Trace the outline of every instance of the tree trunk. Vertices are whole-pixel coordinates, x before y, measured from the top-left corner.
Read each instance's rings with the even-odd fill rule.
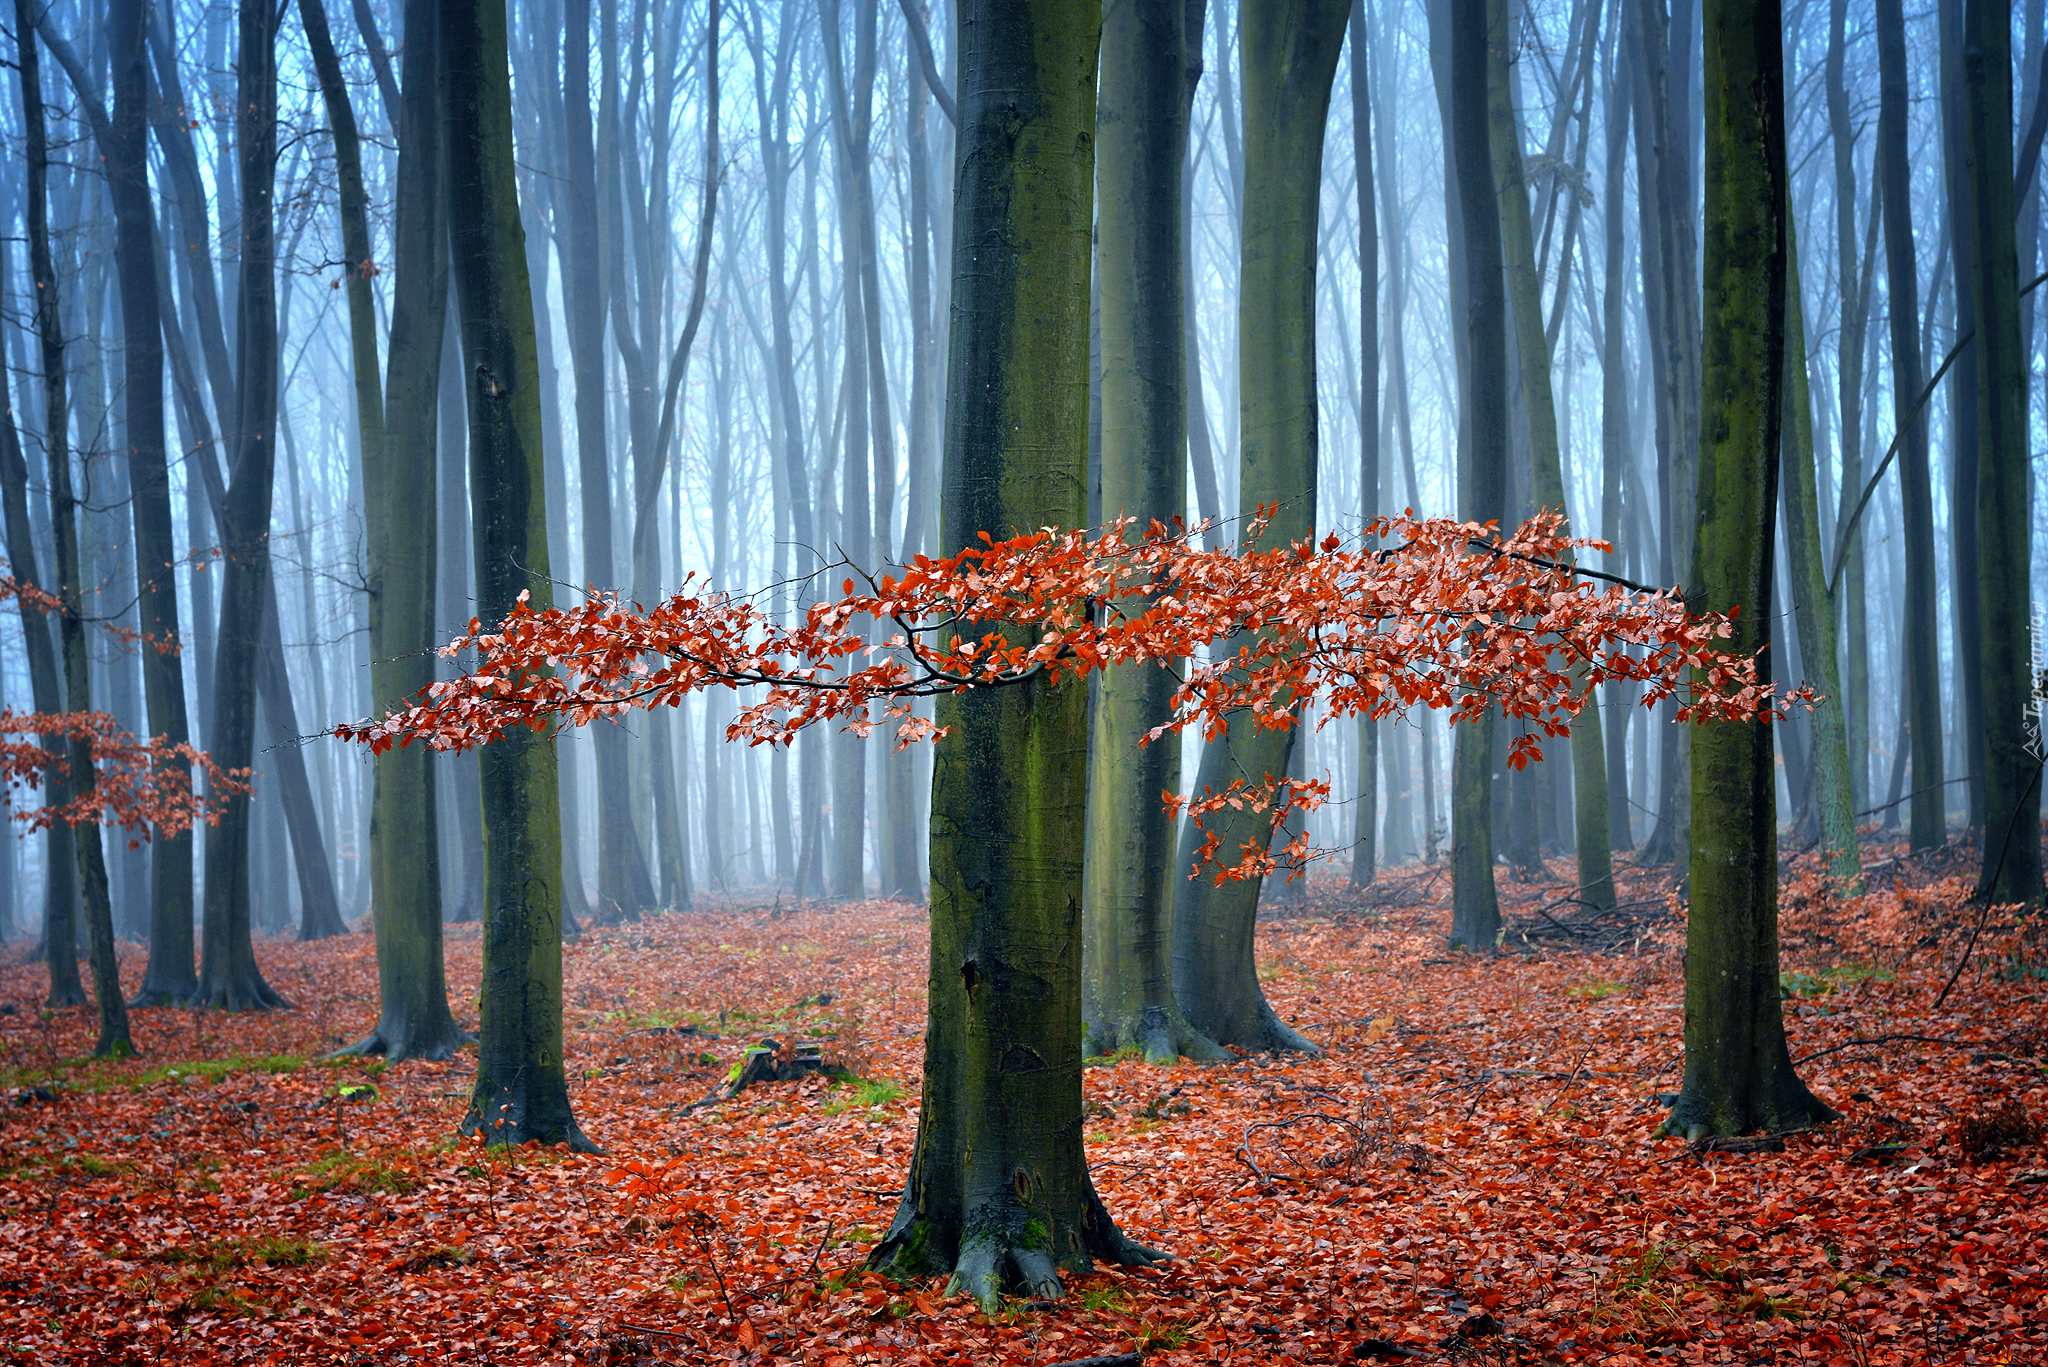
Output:
[[[1551,372],[1550,347],[1542,314],[1541,292],[1510,68],[1504,39],[1490,45],[1488,92],[1489,127],[1507,282],[1530,449],[1533,502],[1537,508],[1568,514]],[[1612,908],[1615,898],[1610,849],[1606,768],[1597,691],[1586,689],[1584,709],[1572,724],[1569,742],[1573,795],[1578,899],[1599,909]],[[1490,0],[1490,26],[1500,36],[1508,30],[1507,0]],[[1575,682],[1584,682],[1584,666],[1574,672]]]
[[[1964,345],[1956,359],[1950,411],[1951,435],[1948,488],[1951,623],[1954,634],[1954,715],[1948,719],[1959,743],[1961,771],[1966,791],[1968,828],[1983,845],[1985,760],[1976,496],[1980,442],[1979,413],[1971,397],[1980,390],[1980,347]],[[1978,237],[1964,163],[1963,65],[1960,0],[1937,0],[1938,79],[1944,201],[1950,226],[1955,338],[1974,335],[1980,326],[1972,293]],[[1947,790],[1938,795],[1945,817]]]
[[[1623,20],[1617,12],[1615,48],[1604,100],[1606,120],[1606,161],[1602,203],[1604,255],[1600,305],[1602,498],[1601,533],[1616,549],[1604,558],[1609,572],[1626,575],[1623,487],[1630,439],[1625,342],[1627,319],[1625,277],[1626,253],[1626,221],[1623,215],[1630,106],[1628,68],[1621,59]],[[1611,685],[1602,711],[1608,727],[1605,749],[1608,768],[1609,848],[1624,852],[1634,847],[1624,741],[1635,691],[1625,683]]]
[[[379,401],[378,441],[363,443],[369,553],[372,690],[377,707],[393,706],[429,686],[434,679],[436,526],[435,480],[416,476],[436,469],[440,357],[448,293],[445,221],[441,205],[437,59],[433,0],[408,0],[403,98],[400,109],[397,208],[386,402]],[[370,831],[372,902],[380,991],[380,1016],[374,1031],[350,1050],[390,1058],[447,1059],[466,1039],[448,1007],[444,965],[435,754],[424,746],[391,749],[375,759]]]
[[[146,59],[141,0],[116,0],[109,10],[108,34],[113,74],[113,112],[106,156],[109,190],[115,208],[123,333],[125,427],[136,565],[148,568],[138,581],[139,627],[156,647],[141,651],[149,733],[179,744],[189,740],[178,625],[174,542],[165,449],[164,376],[154,212],[148,185],[145,112]],[[151,965],[136,1004],[159,1004],[188,996],[193,982],[193,853],[190,833],[168,836],[159,828],[152,834],[150,920]],[[179,774],[190,768],[181,761],[165,761],[158,766]]]
[[[1372,158],[1371,92],[1366,46],[1368,37],[1363,0],[1352,0],[1349,28],[1352,140],[1357,194],[1360,295],[1359,394],[1360,498],[1361,516],[1368,519],[1381,514],[1379,256],[1376,186]],[[1372,885],[1380,852],[1376,841],[1379,799],[1378,778],[1381,722],[1369,715],[1357,719],[1358,779],[1354,787],[1355,810],[1350,887],[1358,890]]]
[[[1455,169],[1456,237],[1460,240],[1466,307],[1461,329],[1467,362],[1459,427],[1460,515],[1478,522],[1502,522],[1507,512],[1507,325],[1501,226],[1490,145],[1488,109],[1488,21],[1486,0],[1450,0],[1448,82],[1450,155]],[[1456,732],[1452,785],[1453,911],[1451,947],[1492,952],[1502,930],[1493,872],[1492,791],[1497,716],[1491,710]]]
[[[1868,250],[1860,271],[1856,242],[1854,145],[1860,129],[1852,122],[1845,75],[1847,0],[1832,0],[1828,49],[1824,70],[1831,143],[1835,167],[1836,269],[1840,316],[1836,370],[1839,408],[1839,462],[1842,484],[1836,523],[1838,530],[1861,492],[1864,371],[1871,295]],[[1862,541],[1858,532],[1844,549],[1846,564],[1838,570],[1841,599],[1838,605],[1846,631],[1843,640],[1846,726],[1853,811],[1861,811],[1869,804],[1869,650]],[[1876,230],[1875,212],[1865,232]]]
[[[1104,21],[1096,142],[1101,337],[1102,519],[1135,518],[1125,536],[1135,542],[1154,519],[1163,524],[1186,509],[1186,377],[1180,180],[1192,90],[1186,76],[1186,0],[1141,0],[1112,6]],[[1130,664],[1099,675],[1089,748],[1082,1010],[1091,1054],[1141,1047],[1150,1062],[1229,1056],[1183,1019],[1172,984],[1173,824],[1160,795],[1179,786],[1180,746],[1177,732],[1145,739],[1171,716],[1174,670]]]
[[[1313,535],[1317,478],[1314,287],[1324,128],[1348,13],[1348,0],[1319,0],[1303,6],[1250,10],[1240,20],[1246,176],[1239,297],[1240,515],[1278,505],[1264,536],[1266,546],[1285,546]],[[1220,1044],[1252,1049],[1316,1049],[1275,1016],[1257,981],[1252,944],[1261,880],[1217,882],[1205,871],[1189,878],[1203,835],[1184,821],[1172,875],[1178,887],[1173,914],[1174,992],[1189,1023]],[[1293,729],[1263,729],[1243,715],[1205,745],[1195,791],[1220,791],[1239,776],[1253,782],[1286,776],[1296,736]],[[1210,818],[1227,851],[1272,836],[1266,813],[1233,811]]]
[[[2040,706],[2033,687],[2029,615],[2030,505],[2027,398],[2028,354],[2020,331],[2011,136],[2012,110],[2009,12],[1980,0],[1966,0],[1963,37],[1965,165],[1975,243],[1972,256],[1980,384],[1975,400],[1982,445],[1975,500],[1979,546],[1978,573],[1982,607],[1982,711],[1987,825],[1978,895],[1993,902],[2038,905],[2044,893],[2038,813],[2042,747],[2038,729],[2027,724],[2028,708]]]
[[[447,224],[464,340],[478,615],[485,623],[501,623],[523,600],[535,612],[550,607],[538,367],[531,297],[515,183],[504,6],[485,0],[443,0],[438,15]],[[591,1152],[569,1109],[563,1054],[559,790],[553,738],[522,730],[482,748],[479,756],[487,865],[480,1045],[475,1090],[461,1129],[495,1144],[562,1143]]]
[[[1913,792],[1909,801],[1909,842],[1915,852],[1936,847],[1946,841],[1939,654],[1932,646],[1938,635],[1937,582],[1926,417],[1914,407],[1923,386],[1917,299],[1917,278],[1907,141],[1907,58],[1900,0],[1876,0],[1876,29],[1880,63],[1880,103],[1876,154],[1878,175],[1882,177],[1895,421],[1904,431],[1899,458],[1905,529],[1906,639],[1926,646],[1905,651],[1907,711],[1911,721]]]
[[[569,235],[574,249],[563,254],[562,286],[575,394],[575,409],[582,508],[583,579],[586,586],[612,590],[619,585],[614,569],[610,467],[606,435],[606,389],[603,339],[606,308],[590,92],[590,0],[566,0],[563,68],[567,156],[565,172]],[[593,728],[598,806],[599,916],[605,919],[634,918],[658,902],[630,809],[627,732],[608,722]]]
[[[1160,1257],[1123,1238],[1094,1191],[1082,1146],[1080,939],[1084,794],[1069,778],[1085,764],[1087,689],[1080,683],[1029,686],[941,697],[932,808],[930,1010],[918,1135],[902,1202],[869,1263],[913,1277],[951,1270],[951,1285],[993,1310],[1005,1289],[1056,1297],[1059,1271],[1086,1272],[1095,1258],[1142,1266]],[[1084,515],[1090,219],[1099,10],[1093,0],[1030,0],[1016,5],[970,0],[959,8],[961,175],[954,203],[955,284],[940,543],[948,548],[1048,525],[1075,527]]]
[[[1790,204],[1785,144],[1782,32],[1778,0],[1705,0],[1705,321],[1697,553],[1688,599],[1703,610],[1725,613],[1740,607],[1729,649],[1758,656],[1759,680],[1769,682],[1772,554],[1785,368],[1785,319]],[[1664,1129],[1687,1137],[1797,1128],[1834,1117],[1794,1074],[1780,1008],[1774,761],[1769,725],[1758,722],[1714,722],[1698,728],[1693,747],[1684,1083]]]
[[[1812,715],[1815,790],[1814,807],[1822,848],[1827,851],[1831,876],[1845,893],[1860,890],[1861,864],[1849,776],[1850,760],[1838,665],[1835,618],[1827,594],[1821,539],[1814,440],[1807,369],[1807,351],[1795,234],[1789,212],[1786,217],[1786,401],[1791,409],[1783,428],[1783,486],[1787,526],[1784,538],[1802,663],[1809,680],[1825,699]]]
[[[235,450],[222,506],[216,510],[222,541],[224,567],[216,663],[215,717],[209,731],[214,760],[226,771],[253,765],[262,617],[270,568],[268,539],[277,428],[277,337],[273,184],[276,155],[276,7],[259,0],[242,0],[239,23],[237,169],[242,197]],[[193,1005],[228,1010],[279,1008],[287,1004],[264,980],[256,964],[251,939],[250,841],[253,794],[230,796],[218,823],[207,830],[202,963]]]

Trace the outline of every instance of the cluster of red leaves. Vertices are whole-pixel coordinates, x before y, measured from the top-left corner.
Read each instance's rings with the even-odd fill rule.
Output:
[[[1998,1364],[2048,1361],[2046,1151],[1972,1151],[1966,1122],[2011,1103],[2048,1119],[2042,951],[1990,932],[1940,1014],[1930,1008],[1969,928],[1942,871],[1899,863],[1860,900],[1789,897],[1786,967],[1822,983],[1788,1000],[1788,1029],[1805,1077],[1846,1116],[1774,1153],[1699,1153],[1649,1137],[1682,1064],[1681,919],[1662,911],[1629,934],[1636,953],[1585,953],[1536,914],[1571,883],[1501,884],[1515,953],[1489,959],[1443,953],[1440,867],[1387,876],[1368,902],[1315,881],[1297,917],[1261,924],[1259,949],[1275,1008],[1326,1048],[1323,1058],[1252,1058],[1222,1068],[1118,1063],[1085,1070],[1088,1155],[1107,1205],[1132,1235],[1178,1255],[1162,1268],[1070,1278],[1066,1299],[989,1318],[936,1283],[896,1286],[857,1268],[893,1210],[914,1139],[926,946],[923,914],[890,904],[798,912],[739,906],[593,932],[566,952],[567,1056],[579,1119],[609,1156],[486,1152],[452,1139],[473,1079],[473,1061],[279,1067],[363,1034],[378,1014],[370,937],[258,945],[265,972],[298,1009],[243,1017],[143,1009],[133,1017],[142,1060],[89,1064],[90,1011],[39,1018],[40,968],[1,967],[0,1362],[121,1364],[162,1362],[1047,1363],[1144,1347],[1151,1367],[1226,1361],[1608,1363]],[[723,1104],[690,1110],[765,1036],[822,1040],[905,1090],[864,1099],[818,1080],[756,1087]],[[478,963],[476,930],[450,927],[449,982],[471,1024]],[[1629,871],[1623,901],[1656,900],[1663,877]],[[1867,918],[1896,895],[1909,913]]]
[[[840,599],[812,604],[797,625],[778,625],[757,600],[691,586],[650,610],[596,593],[579,606],[534,612],[524,600],[494,632],[477,620],[444,654],[475,653],[465,675],[430,685],[409,708],[334,732],[378,752],[416,740],[457,751],[523,726],[542,731],[669,705],[706,688],[762,689],[727,725],[727,739],[787,744],[802,727],[830,721],[865,736],[878,705],[897,719],[898,744],[935,737],[942,729],[911,712],[910,700],[961,690],[1076,677],[1116,664],[1184,668],[1165,731],[1197,727],[1213,739],[1237,716],[1269,729],[1293,727],[1311,707],[1322,717],[1389,716],[1417,705],[1446,710],[1454,723],[1494,709],[1517,721],[1508,761],[1518,768],[1540,757],[1543,738],[1565,735],[1592,688],[1614,679],[1640,682],[1645,707],[1679,695],[1683,720],[1775,716],[1775,686],[1759,683],[1754,661],[1715,646],[1733,633],[1726,617],[1689,613],[1676,595],[1588,582],[1568,562],[1573,551],[1605,544],[1563,536],[1561,517],[1544,513],[1504,540],[1486,526],[1447,519],[1373,519],[1350,544],[1335,536],[1261,549],[1266,517],[1252,522],[1242,550],[1204,549],[1193,534],[1154,522],[1144,537],[1127,540],[1128,518],[1098,536],[1052,530],[981,544],[860,586],[846,578]],[[1272,825],[1327,798],[1327,783],[1264,775],[1182,803],[1197,821],[1226,806],[1266,811]],[[1260,840],[1223,877],[1271,872]]]
[[[190,745],[164,739],[138,740],[105,712],[23,713],[0,707],[0,785],[7,792],[13,817],[35,831],[54,825],[106,824],[128,830],[133,844],[150,838],[152,830],[173,838],[199,823],[214,824],[227,798],[249,790],[248,770],[223,771],[207,754]],[[11,801],[14,792],[41,789],[51,771],[64,780],[70,778],[69,742],[84,742],[94,771],[94,786],[59,803],[25,806]],[[206,788],[196,791],[191,778],[195,767],[206,777]]]

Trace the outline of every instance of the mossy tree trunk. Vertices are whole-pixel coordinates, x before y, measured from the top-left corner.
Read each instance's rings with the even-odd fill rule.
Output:
[[[1488,116],[1507,282],[1530,453],[1533,501],[1537,508],[1568,513],[1551,372],[1551,348],[1542,312],[1542,290],[1521,148],[1522,139],[1507,52],[1508,0],[1490,0],[1489,21],[1497,40],[1489,45]],[[1610,845],[1606,764],[1597,695],[1589,688],[1584,709],[1572,724],[1570,738],[1578,899],[1597,908],[1611,908],[1615,901]],[[1584,680],[1582,665],[1574,671],[1575,680]]]
[[[393,281],[386,384],[370,425],[376,358],[374,335],[362,336],[351,276],[351,313],[360,404],[365,405],[363,485],[368,512],[372,694],[378,706],[393,706],[431,684],[435,671],[436,486],[439,364],[448,297],[446,231],[440,188],[439,97],[434,0],[407,0]],[[380,988],[380,1016],[374,1031],[351,1050],[391,1058],[447,1059],[466,1038],[448,1007],[442,936],[442,904],[434,752],[417,744],[376,756],[370,820],[371,894]]]
[[[208,730],[212,757],[225,770],[249,767],[253,760],[261,626],[270,567],[268,535],[274,477],[278,386],[273,184],[276,155],[276,65],[277,7],[262,0],[242,0],[239,17],[237,170],[241,197],[241,253],[234,442],[226,489],[217,512],[224,562],[216,653],[214,719]],[[200,980],[191,1003],[195,1006],[229,1010],[281,1008],[287,1003],[264,979],[254,958],[250,921],[250,849],[252,794],[230,796],[218,824],[208,828]]]
[[[139,625],[152,641],[174,647],[179,640],[174,541],[165,443],[164,370],[155,214],[148,183],[145,95],[147,66],[142,0],[119,0],[109,7],[108,37],[112,68],[113,104],[106,155],[109,189],[116,211],[116,253],[122,305],[125,426],[133,532],[139,575]],[[160,828],[153,833],[150,862],[150,964],[136,1004],[181,1003],[193,988],[193,847],[190,832],[168,837]],[[144,649],[141,654],[149,732],[178,744],[190,740],[181,656],[175,649]],[[190,768],[181,761],[163,761],[163,766],[181,773]]]
[[[1081,966],[1082,857],[1087,687],[1071,680],[1049,687],[1042,679],[1018,688],[942,697],[932,800],[929,1010],[919,1131],[902,1202],[871,1263],[909,1276],[951,1271],[952,1283],[992,1308],[1006,1289],[1055,1297],[1059,1271],[1085,1272],[1095,1258],[1140,1265],[1160,1256],[1124,1240],[1094,1191],[1083,1152]],[[1088,385],[1087,352],[1098,10],[1096,0],[970,0],[959,8],[960,174],[952,224],[955,266],[940,542],[951,548],[1049,525],[1073,527],[1084,517]]]
[[[1980,384],[1975,399],[1981,445],[1975,492],[1982,663],[1982,715],[1970,719],[1983,734],[1986,827],[1978,895],[1999,903],[2039,904],[2044,892],[2039,824],[2042,741],[2026,720],[2033,689],[2029,610],[2030,537],[2029,442],[2027,399],[2029,355],[2021,333],[2012,158],[2013,111],[2009,12],[1980,0],[1966,0],[1963,23],[1965,179],[1973,209],[1970,225],[1978,236],[1973,257]]]
[[[1239,295],[1240,515],[1274,504],[1278,509],[1263,535],[1266,546],[1285,545],[1312,535],[1316,509],[1318,443],[1314,295],[1318,216],[1325,124],[1349,12],[1346,0],[1250,6],[1239,25],[1243,91],[1245,185]],[[1256,977],[1253,942],[1261,879],[1216,882],[1207,870],[1189,878],[1203,835],[1184,821],[1174,865],[1173,979],[1175,995],[1188,1021],[1217,1043],[1255,1050],[1316,1048],[1275,1016]],[[1251,782],[1288,775],[1296,732],[1258,728],[1250,717],[1237,717],[1224,735],[1205,745],[1194,788],[1219,792],[1239,776]],[[1229,811],[1210,818],[1226,852],[1270,836],[1266,813]]]
[[[1905,637],[1926,647],[1909,651],[1902,664],[1906,677],[1906,710],[1910,729],[1912,790],[1909,800],[1909,843],[1914,851],[1936,848],[1945,841],[1941,699],[1938,650],[1937,576],[1926,416],[1914,408],[1923,385],[1915,244],[1907,127],[1908,71],[1901,0],[1875,0],[1875,27],[1880,65],[1880,96],[1875,172],[1881,177],[1893,378],[1893,404],[1896,421],[1905,430],[1898,457],[1905,533]]]
[[[23,108],[26,194],[25,213],[45,406],[43,437],[50,461],[68,461],[65,443],[69,413],[62,327],[58,311],[58,283],[50,247],[47,190],[49,160],[34,10],[30,0],[15,0],[17,68]],[[86,1000],[77,963],[77,840],[70,828],[54,828],[47,848],[50,859],[43,946],[51,982],[46,1006],[60,1008],[81,1005]],[[35,704],[64,710],[57,680],[57,651],[51,648],[49,688],[36,690]],[[48,794],[51,801],[66,800],[70,786],[53,773]],[[20,545],[30,548],[24,502]],[[54,753],[66,742],[52,736],[45,744]],[[16,553],[14,526],[10,520],[10,554]],[[16,575],[33,562],[16,558]],[[61,584],[62,566],[53,564],[53,572]]]
[[[551,606],[538,362],[530,287],[514,171],[505,6],[501,0],[443,0],[438,15],[446,220],[462,330],[478,616],[486,623],[502,622],[525,593],[536,612]],[[461,1129],[495,1144],[560,1143],[591,1151],[570,1110],[563,1056],[561,922],[562,888],[557,766],[553,736],[521,730],[481,748],[479,757],[486,864],[481,1031],[476,1086]]]
[[[1688,600],[1700,610],[1726,613],[1741,608],[1728,649],[1758,656],[1759,677],[1769,682],[1771,581],[1784,384],[1787,265],[1791,244],[1784,116],[1782,26],[1778,0],[1708,0],[1704,8],[1706,118],[1702,424],[1695,569]],[[1699,727],[1694,735],[1684,1084],[1664,1128],[1687,1137],[1795,1128],[1833,1117],[1794,1073],[1784,1034],[1779,993],[1775,779],[1771,732],[1765,722],[1719,722]]]
[[[1126,536],[1135,541],[1154,518],[1163,524],[1186,509],[1187,428],[1181,189],[1192,87],[1187,74],[1186,0],[1121,0],[1104,14],[1096,153],[1102,423],[1101,490],[1103,520],[1125,515],[1137,520]],[[1161,665],[1131,665],[1110,670],[1099,678],[1089,754],[1083,1008],[1091,1054],[1139,1047],[1151,1062],[1229,1055],[1187,1023],[1174,999],[1172,977],[1173,823],[1161,797],[1180,783],[1180,743],[1176,732],[1145,744],[1145,736],[1170,717],[1175,674]]]
[[[1460,514],[1469,520],[1498,522],[1506,517],[1508,441],[1506,314],[1501,226],[1492,162],[1488,108],[1488,0],[1449,0],[1448,103],[1457,218],[1452,236],[1463,245],[1461,262],[1466,306],[1461,324],[1467,362],[1459,427]],[[1452,774],[1453,947],[1492,952],[1503,929],[1494,881],[1492,786],[1498,716],[1490,710],[1473,723],[1457,728]]]
[[[1831,876],[1844,891],[1860,890],[1861,865],[1851,786],[1848,732],[1838,665],[1836,624],[1822,557],[1815,446],[1807,368],[1807,349],[1795,235],[1788,215],[1786,310],[1786,402],[1790,407],[1783,425],[1785,467],[1782,472],[1788,564],[1803,665],[1824,701],[1813,713],[1815,807],[1822,846],[1827,851]]]

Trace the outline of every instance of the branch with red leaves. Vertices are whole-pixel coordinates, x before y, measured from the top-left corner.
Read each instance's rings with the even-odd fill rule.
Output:
[[[0,780],[9,795],[13,818],[36,830],[55,825],[105,824],[128,830],[132,846],[150,838],[152,827],[166,837],[180,835],[198,823],[215,824],[228,797],[249,791],[248,770],[222,771],[204,751],[160,738],[140,742],[105,712],[19,713],[0,707]],[[14,791],[42,788],[47,771],[70,777],[69,745],[58,742],[84,742],[94,771],[92,787],[60,803],[26,807],[11,802]],[[206,791],[194,790],[191,771],[196,768],[206,776]]]
[[[1154,524],[1142,538],[1126,540],[1127,519],[1097,536],[1051,529],[1001,542],[991,538],[940,561],[921,556],[898,577],[844,581],[841,598],[812,605],[796,626],[777,625],[751,598],[691,586],[650,610],[598,593],[579,606],[535,612],[524,601],[494,633],[477,621],[442,653],[476,652],[471,672],[427,687],[410,708],[334,731],[377,752],[417,740],[446,751],[486,743],[518,725],[546,731],[668,705],[709,687],[764,689],[727,727],[727,739],[786,744],[804,727],[829,720],[865,736],[877,704],[896,719],[899,745],[940,734],[931,721],[910,714],[910,699],[954,691],[1076,678],[1115,664],[1183,668],[1170,721],[1152,734],[1198,726],[1212,739],[1240,715],[1263,728],[1293,727],[1312,704],[1323,717],[1389,717],[1420,704],[1468,721],[1493,708],[1524,724],[1511,739],[1510,764],[1540,759],[1542,737],[1565,735],[1593,687],[1615,679],[1640,682],[1644,707],[1677,697],[1681,720],[1756,719],[1778,715],[1776,687],[1759,682],[1754,660],[1716,648],[1732,631],[1727,617],[1689,613],[1677,594],[1586,582],[1564,557],[1602,542],[1564,537],[1560,516],[1543,514],[1503,541],[1488,527],[1446,519],[1374,519],[1359,537],[1259,548],[1265,517],[1251,524],[1245,550],[1203,549],[1188,531]],[[1195,819],[1226,806],[1247,806],[1281,818],[1326,799],[1328,783],[1266,778],[1183,804]],[[1273,860],[1251,853],[1225,876],[1265,873]],[[1812,702],[1804,688],[1786,700]]]

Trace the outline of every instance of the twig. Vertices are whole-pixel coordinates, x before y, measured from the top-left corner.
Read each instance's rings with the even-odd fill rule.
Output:
[[[678,1332],[630,1322],[620,1321],[617,1326],[619,1329],[630,1332],[644,1333],[677,1338],[688,1338],[688,1335]]]
[[[1983,1042],[1905,1033],[1856,1039],[1807,1054],[1793,1060],[1794,1066],[1800,1066],[1815,1059],[1856,1047],[1893,1042],[1913,1042],[1944,1045],[1952,1047],[1976,1047]]]

